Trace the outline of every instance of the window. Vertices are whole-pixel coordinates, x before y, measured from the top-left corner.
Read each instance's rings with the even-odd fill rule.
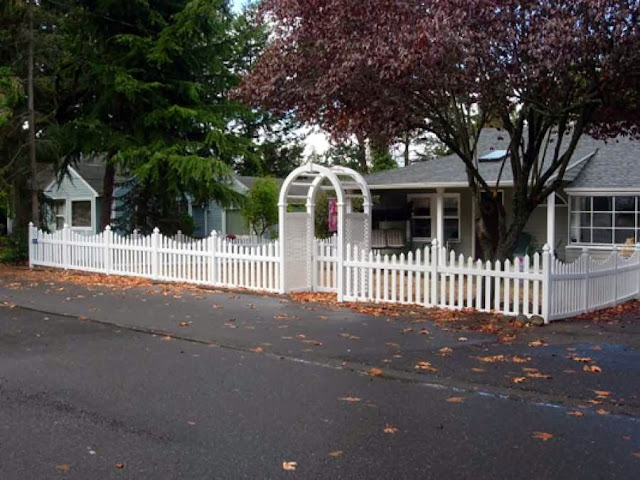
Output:
[[[583,196],[571,197],[570,237],[571,243],[616,244],[632,244],[640,239],[639,228],[640,214],[638,210],[640,206],[639,197],[622,195],[620,196]]]
[[[421,196],[410,197],[411,205],[411,228],[412,236],[415,240],[424,241],[430,240],[435,236],[436,228],[434,221],[437,195],[419,195]],[[444,242],[451,241],[455,242],[460,240],[460,214],[459,195],[455,194],[445,194],[443,200],[443,216]]]
[[[416,197],[412,199],[411,220],[411,226],[412,238],[417,239],[430,240],[432,233],[431,197]]]
[[[73,201],[71,209],[72,217],[72,227],[92,227],[91,201]]]
[[[56,230],[62,230],[66,221],[66,200],[56,200],[53,205],[53,213],[55,221],[55,226]]]

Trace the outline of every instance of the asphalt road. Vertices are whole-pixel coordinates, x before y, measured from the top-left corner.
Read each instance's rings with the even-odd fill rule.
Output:
[[[207,339],[178,339],[74,317],[39,312],[10,305],[0,309],[0,479],[251,479],[301,478],[308,479],[639,479],[640,421],[635,415],[599,414],[589,409],[579,417],[568,414],[576,409],[569,405],[544,402],[529,396],[506,395],[476,387],[466,389],[444,382],[405,380],[371,377],[319,357],[252,351],[245,345],[212,346]],[[151,322],[162,313],[151,308],[138,314]],[[296,462],[296,471],[285,471],[282,462]]]

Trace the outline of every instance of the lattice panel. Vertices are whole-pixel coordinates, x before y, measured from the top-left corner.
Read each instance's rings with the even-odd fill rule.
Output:
[[[305,212],[287,212],[284,223],[285,227],[281,238],[284,248],[284,275],[285,287],[286,291],[305,289],[311,288],[311,273],[310,269],[312,253],[311,248],[311,240],[309,236],[310,223],[311,219],[309,214]]]
[[[361,249],[369,250],[370,246],[370,231],[369,216],[364,213],[354,212],[356,213],[349,213],[345,215],[345,230],[344,234],[345,244],[349,243],[353,246],[356,245]]]

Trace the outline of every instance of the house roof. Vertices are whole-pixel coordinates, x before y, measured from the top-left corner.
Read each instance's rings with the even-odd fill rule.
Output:
[[[249,190],[253,185],[257,179],[265,177],[249,176],[245,176],[235,175],[235,179],[245,187]],[[280,187],[285,180],[281,178],[270,177],[277,181]]]
[[[640,142],[624,137],[619,137],[606,142],[583,135],[578,144],[565,174],[564,178],[570,188],[640,188]],[[365,177],[371,189],[380,189],[398,187],[426,187],[467,186],[468,182],[464,164],[460,158],[454,154],[396,169],[372,174]],[[509,138],[506,132],[495,129],[484,129],[479,137],[478,152],[481,157],[498,150],[505,150],[508,146]],[[502,162],[479,162],[479,171],[489,184],[495,184],[498,178]],[[511,170],[507,164],[502,173],[501,184],[508,185],[513,179]],[[548,152],[545,162],[550,161],[551,152]]]
[[[82,157],[79,161],[70,165],[89,185],[100,197],[103,193],[103,188],[104,176],[106,168],[106,158],[104,154],[94,154]],[[38,181],[40,188],[45,189],[56,180],[56,172],[54,166],[49,164],[39,166]],[[116,174],[115,183],[117,185],[123,183],[127,178]]]

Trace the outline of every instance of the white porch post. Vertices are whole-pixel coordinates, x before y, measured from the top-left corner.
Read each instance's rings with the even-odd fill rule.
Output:
[[[436,191],[436,238],[440,247],[446,247],[444,236],[444,189],[438,188]]]
[[[556,193],[552,192],[547,199],[547,236],[546,243],[549,247],[549,252],[553,257],[554,251],[555,243],[555,219],[556,197]]]

